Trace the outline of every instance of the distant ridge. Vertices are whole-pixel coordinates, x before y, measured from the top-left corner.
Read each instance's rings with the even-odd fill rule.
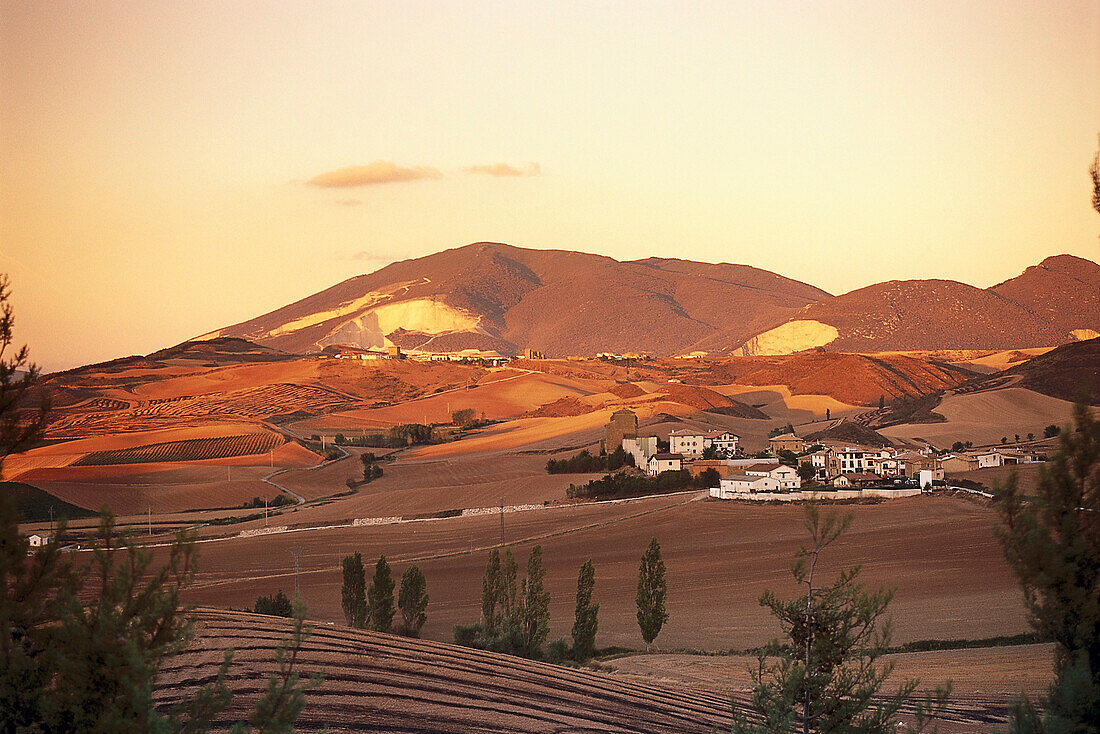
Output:
[[[786,354],[820,347],[833,353],[941,349],[997,349],[1057,345],[1100,333],[1100,265],[1068,254],[1052,257],[994,288],[982,289],[950,280],[889,281],[834,297],[819,288],[747,265],[713,264],[663,258],[621,262],[605,256],[559,250],[535,250],[482,242],[396,263],[349,280],[264,315],[210,333],[199,339],[238,338],[287,353],[316,352],[333,345],[447,352],[475,349],[513,355],[529,347],[553,357],[629,352],[668,356],[698,351],[720,354]]]

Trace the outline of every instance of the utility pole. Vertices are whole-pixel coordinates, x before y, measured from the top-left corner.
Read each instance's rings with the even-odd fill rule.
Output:
[[[502,496],[500,499],[500,545],[502,549],[505,544],[504,512],[504,499]]]
[[[304,551],[304,549],[300,547],[296,548],[293,548],[289,550],[294,559],[295,573],[295,599],[296,601],[300,600],[299,573],[299,560],[301,555]]]
[[[266,497],[264,501],[265,507],[265,526],[269,525],[268,524],[268,501]]]

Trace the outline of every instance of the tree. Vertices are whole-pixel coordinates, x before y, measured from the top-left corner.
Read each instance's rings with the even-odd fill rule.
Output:
[[[475,411],[472,407],[458,410],[452,412],[452,424],[457,426],[466,427],[475,422]]]
[[[955,441],[952,445],[952,451],[956,452],[960,452],[964,450],[965,446],[964,442],[960,441]]]
[[[482,620],[486,629],[491,630],[498,628],[499,624],[498,608],[499,604],[499,591],[501,584],[501,563],[499,550],[495,548],[490,551],[483,579],[482,600]]]
[[[1061,432],[1059,450],[1040,474],[1038,486],[1032,497],[1019,490],[1015,473],[994,494],[1002,524],[995,530],[1007,560],[1021,584],[1032,628],[1056,642],[1055,677],[1040,716],[1026,699],[1019,700],[1010,716],[1010,731],[1100,732],[1100,424],[1095,422],[1085,401],[1079,401],[1074,412],[1075,430]]]
[[[167,566],[153,568],[151,551],[138,546],[115,529],[114,517],[104,510],[89,560],[82,562],[63,557],[57,539],[64,530],[64,520],[50,543],[37,549],[28,561],[28,541],[18,535],[19,516],[6,496],[0,494],[0,713],[3,731],[114,731],[205,732],[228,707],[233,697],[226,683],[233,652],[226,653],[215,680],[166,709],[157,710],[152,696],[158,671],[191,640],[193,622],[188,609],[180,604],[180,594],[193,580],[197,552],[191,535],[180,533],[170,548]],[[304,607],[296,608],[293,637],[277,651],[279,670],[248,720],[252,727],[266,731],[290,731],[301,711],[305,692],[317,683],[302,684],[295,669],[295,654],[306,634],[303,627]],[[229,730],[240,734],[252,729],[243,721]]]
[[[648,650],[669,617],[665,604],[667,589],[665,577],[665,565],[661,557],[660,546],[655,536],[641,558],[636,598],[638,623]]]
[[[573,647],[573,657],[578,663],[582,663],[593,656],[595,649],[595,640],[598,627],[598,617],[599,603],[592,603],[595,580],[595,572],[593,563],[590,558],[581,566],[578,577],[578,585],[576,598],[575,621],[572,629]]]
[[[720,458],[719,452],[717,448],[712,445],[704,448],[701,458],[704,460],[716,460]]]
[[[426,621],[426,610],[429,599],[426,589],[426,580],[424,574],[416,564],[406,569],[402,575],[398,603],[399,608],[402,614],[402,622],[399,629],[399,633],[408,637],[419,638],[421,630]]]
[[[501,615],[503,620],[510,623],[515,623],[518,617],[517,588],[518,564],[511,550],[506,548],[501,565],[501,571],[497,593],[498,602],[501,607]]]
[[[372,630],[382,632],[390,632],[395,611],[393,595],[395,585],[390,568],[383,554],[377,560],[375,573],[367,593],[367,627]]]
[[[1092,182],[1092,207],[1100,214],[1100,145],[1098,145],[1098,150],[1089,169]],[[1100,135],[1098,135],[1098,141],[1100,141]]]
[[[811,462],[801,462],[798,467],[798,476],[802,482],[809,482],[815,479],[817,472]]]
[[[35,408],[28,405],[32,390],[39,376],[39,368],[29,361],[29,353],[25,344],[12,355],[8,351],[12,344],[15,321],[13,308],[10,302],[10,282],[7,274],[0,274],[0,467],[8,455],[22,451],[41,435],[47,425],[50,403],[44,392]]]
[[[826,421],[831,420],[831,409],[827,407],[826,412]]]
[[[1021,438],[1020,434],[1014,434],[1015,442],[1015,443],[1019,444],[1021,439]]]
[[[1061,433],[1061,429],[1058,425],[1051,424],[1046,427],[1043,432],[1044,438],[1052,438],[1057,436]]]
[[[271,616],[290,617],[293,615],[293,606],[289,599],[281,589],[273,596],[259,596],[255,602],[253,611],[258,614],[263,614]]]
[[[530,552],[527,564],[526,575],[523,581],[519,613],[523,655],[530,658],[541,657],[542,646],[549,633],[549,604],[550,594],[544,590],[546,572],[543,565],[541,545],[535,545]]]
[[[342,608],[346,622],[350,626],[361,629],[366,626],[367,611],[366,594],[365,570],[361,554],[357,552],[352,555],[345,556],[342,562],[343,578],[341,594]]]
[[[1000,442],[1001,442],[1002,445],[1006,444],[1008,440],[1007,437],[1002,437]]]
[[[790,568],[797,583],[806,587],[806,594],[785,602],[768,589],[759,600],[777,618],[787,641],[772,640],[759,654],[757,664],[750,672],[754,686],[750,707],[758,717],[752,722],[736,711],[733,729],[736,734],[794,732],[896,732],[897,715],[920,682],[913,679],[902,683],[894,694],[879,698],[879,691],[894,668],[892,663],[877,665],[877,659],[886,652],[890,639],[891,626],[884,616],[894,592],[883,590],[867,592],[857,580],[859,567],[843,570],[831,586],[814,587],[814,576],[821,553],[847,530],[853,516],[830,513],[822,517],[814,503],[807,503],[805,526],[812,540],[810,548],[801,548]],[[926,724],[930,714],[941,710],[950,690],[944,686],[930,703],[918,703],[916,710],[917,731]]]
[[[1027,439],[1029,442],[1034,441],[1035,435],[1032,431],[1027,434]]]
[[[789,449],[780,449],[778,453],[778,457],[781,463],[788,466],[796,467],[798,463],[798,458],[796,454]]]
[[[880,400],[879,398],[878,406],[879,410],[883,410],[885,407],[885,395],[883,394],[884,395],[880,395]]]

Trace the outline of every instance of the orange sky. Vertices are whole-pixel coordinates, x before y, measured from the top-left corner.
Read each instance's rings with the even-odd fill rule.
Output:
[[[1100,217],[1090,208],[1088,171],[1100,128],[1100,2],[486,3],[31,2],[0,0],[0,267],[13,278],[19,338],[47,370],[150,351],[265,312],[388,262],[482,240],[602,253],[621,259],[663,256],[752,264],[840,293],[886,279],[946,277],[988,287],[1055,253],[1068,252],[1100,261]]]

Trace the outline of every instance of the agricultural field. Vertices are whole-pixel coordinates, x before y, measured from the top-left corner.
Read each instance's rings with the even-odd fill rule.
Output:
[[[127,449],[91,452],[74,462],[71,466],[98,466],[109,465],[196,461],[208,459],[264,454],[285,443],[284,437],[271,433],[253,433],[234,436],[196,439],[139,446]]]

